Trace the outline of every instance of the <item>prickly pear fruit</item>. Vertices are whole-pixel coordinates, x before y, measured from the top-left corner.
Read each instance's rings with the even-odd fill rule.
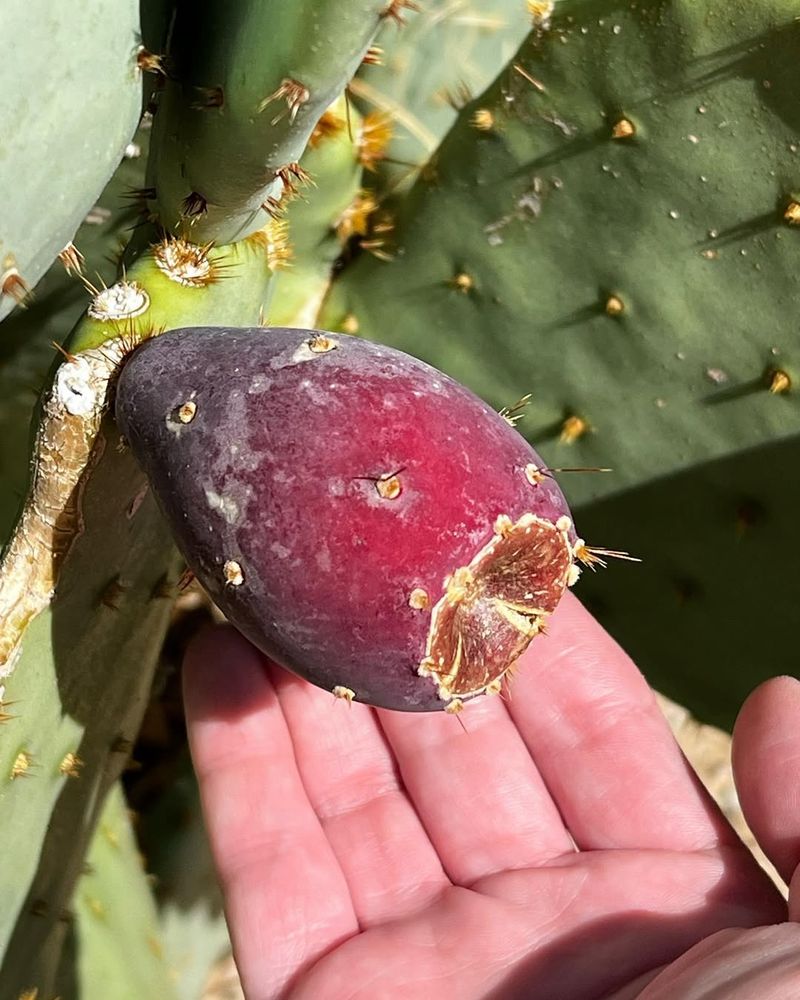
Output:
[[[339,696],[389,708],[409,711],[458,710],[471,696],[499,692],[504,675],[538,632],[578,573],[574,562],[586,552],[574,534],[565,497],[539,457],[504,417],[446,375],[401,352],[353,337],[305,330],[202,328],[175,330],[143,343],[127,359],[117,386],[116,413],[122,432],[146,473],[188,563],[228,618],[253,642],[282,665]]]

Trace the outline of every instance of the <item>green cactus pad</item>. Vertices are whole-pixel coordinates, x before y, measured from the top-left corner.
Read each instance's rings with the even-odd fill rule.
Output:
[[[548,29],[535,29],[513,62],[488,91],[465,108],[423,177],[406,198],[397,200],[394,261],[386,264],[364,254],[343,271],[321,316],[334,329],[345,315],[355,315],[364,336],[382,339],[445,369],[499,406],[533,393],[521,430],[540,446],[553,466],[614,466],[614,476],[574,476],[565,484],[573,503],[651,479],[663,473],[791,434],[800,427],[800,362],[794,329],[800,282],[800,229],[792,217],[800,176],[796,58],[800,34],[794,2],[778,0],[760,4],[645,2],[626,9],[604,0],[564,1]],[[475,127],[475,113],[489,111],[494,125],[488,130]]]
[[[4,191],[0,244],[0,319],[35,286],[57,255],[70,240],[118,164],[134,132],[140,113],[142,81],[137,61],[140,4],[135,0],[101,0],[76,6],[54,5],[46,0],[8,0],[3,9],[4,58],[0,63],[0,120],[4,122],[3,142],[0,146],[0,187]]]
[[[426,0],[401,29],[389,20],[383,27],[376,40],[383,52],[380,63],[362,65],[350,89],[363,113],[387,115],[391,121],[392,135],[376,177],[376,186],[383,191],[390,190],[414,175],[413,164],[425,164],[456,119],[459,107],[484,90],[507,64],[530,29],[531,23],[524,0],[495,0],[469,3],[446,0]]]
[[[358,196],[362,180],[362,167],[358,160],[355,138],[360,127],[361,117],[355,109],[350,108],[348,128],[348,112],[343,97],[327,111],[327,121],[331,122],[331,134],[321,134],[306,151],[300,164],[308,172],[313,184],[289,204],[286,217],[291,255],[288,267],[277,275],[269,315],[270,325],[314,328],[318,311],[332,278],[332,268],[343,247],[335,225]]]
[[[179,7],[168,58],[170,76],[156,112],[149,184],[155,189],[159,216],[166,231],[187,234],[196,242],[232,243],[264,225],[269,213],[262,206],[270,197],[279,203],[287,185],[278,172],[296,164],[319,117],[351,79],[381,21],[386,0],[307,0],[269,5],[257,0],[224,7],[206,1]]]
[[[656,689],[687,706],[702,720],[730,729],[746,696],[759,683],[776,674],[798,675],[796,627],[798,595],[793,556],[800,548],[797,501],[800,491],[800,435],[747,450],[655,480],[623,494],[600,500],[576,510],[576,522],[589,541],[628,548],[642,558],[641,566],[612,565],[598,574],[583,572],[579,596],[634,658]]]
[[[0,888],[4,902],[0,932],[0,982],[20,992],[34,984],[48,996],[67,924],[64,918],[104,795],[127,761],[149,691],[153,663],[158,654],[179,572],[167,531],[152,499],[142,493],[142,476],[130,455],[120,452],[112,426],[103,431],[106,447],[81,498],[83,529],[62,566],[56,596],[26,629],[15,671],[4,680],[8,714],[15,716],[4,724],[0,768],[0,837],[16,846],[0,863]],[[70,754],[77,758],[70,775]]]
[[[144,870],[122,790],[116,785],[108,796],[86,859],[85,870],[78,881],[74,897],[76,944],[75,977],[77,981],[76,1000],[142,1000],[146,998],[177,1000],[178,994],[175,983],[182,970],[171,965],[148,877]]]

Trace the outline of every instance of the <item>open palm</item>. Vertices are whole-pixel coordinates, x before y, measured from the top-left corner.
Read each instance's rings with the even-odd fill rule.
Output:
[[[577,1000],[706,996],[691,990],[722,975],[744,987],[741,997],[794,996],[781,986],[800,979],[800,924],[723,932],[709,942],[696,943],[721,930],[786,922],[786,905],[737,838],[683,759],[647,685],[635,666],[569,594],[553,617],[549,635],[534,642],[504,698],[482,699],[459,716],[413,715],[349,706],[268,663],[229,628],[208,633],[190,650],[184,676],[191,743],[238,965],[248,999],[336,1000],[418,998]],[[740,720],[738,781],[751,823],[787,880],[800,859],[800,808],[797,791],[787,794],[800,756],[800,684],[783,678],[757,692]]]

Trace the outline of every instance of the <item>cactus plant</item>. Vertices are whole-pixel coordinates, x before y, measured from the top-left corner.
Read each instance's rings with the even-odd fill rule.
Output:
[[[62,967],[61,972],[68,981],[56,984],[60,994],[67,996],[73,993],[90,998],[102,996],[108,1000],[140,1000],[144,997],[157,997],[161,1000],[178,1000],[176,980],[180,978],[181,969],[172,967],[159,924],[159,917],[142,863],[122,789],[117,784],[109,794],[74,894],[74,923],[76,963],[73,969]],[[126,975],[120,976],[119,969],[126,969]]]
[[[394,222],[391,264],[363,253],[341,271],[319,319],[332,330],[355,318],[362,335],[384,340],[444,369],[498,406],[531,392],[524,425],[552,465],[614,466],[614,476],[576,478],[570,492],[573,503],[642,483],[670,471],[800,431],[799,397],[786,388],[797,381],[791,316],[800,288],[800,243],[792,212],[798,184],[798,122],[794,53],[800,31],[791,0],[777,0],[731,9],[716,3],[641,3],[623,10],[605,0],[558,4],[547,28],[535,28],[498,79],[465,108],[407,197],[384,203]],[[624,386],[624,406],[609,386]]]
[[[37,425],[29,495],[4,552],[0,577],[1,657],[6,701],[15,701],[14,740],[3,743],[3,825],[27,833],[12,869],[3,866],[4,913],[0,943],[2,988],[20,993],[35,986],[43,995],[52,988],[65,932],[59,915],[69,900],[102,799],[121,768],[140,720],[177,575],[174,553],[133,458],[125,453],[105,415],[110,387],[121,360],[139,338],[185,322],[257,323],[266,309],[278,238],[262,217],[239,245],[225,247],[219,235],[236,212],[221,217],[217,231],[207,221],[191,231],[194,242],[158,230],[150,207],[132,238],[121,279],[108,288],[95,287],[89,308],[67,341],[64,358],[44,395]],[[324,101],[346,82],[346,69],[329,60],[327,72],[318,66],[313,77],[314,100],[303,114],[265,118],[258,131],[265,165],[272,155],[291,166]],[[366,47],[380,20],[381,4],[354,3],[347,18],[354,57]],[[296,49],[303,25],[301,17],[273,42],[273,68]],[[59,767],[67,751],[82,761],[79,777],[69,783]],[[216,25],[209,19],[192,27],[211,45]],[[185,205],[166,206],[166,181],[159,201],[163,215],[180,216]],[[148,62],[161,71],[176,62],[168,58]],[[216,245],[196,242],[201,228]],[[263,194],[261,177],[250,195]],[[117,666],[112,677],[105,672],[112,659]],[[47,718],[54,720],[49,732],[41,727]],[[175,104],[167,87],[167,110]],[[233,84],[227,93],[235,107]],[[184,106],[186,115],[202,113]],[[240,44],[254,43],[251,33]]]
[[[54,7],[45,0],[13,0],[3,8],[3,34],[9,41],[0,70],[0,119],[9,126],[4,131],[4,199],[0,238],[0,319],[27,297],[57,255],[69,245],[79,225],[112,174],[134,132],[140,115],[141,89],[139,3],[134,0],[100,0],[77,11]],[[91,51],[91,72],[87,72],[87,56]]]
[[[497,406],[532,392],[524,425],[551,466],[614,467],[616,475],[574,477],[570,502],[604,540],[639,550],[681,586],[686,637],[735,602],[711,571],[728,536],[708,530],[717,508],[681,524],[681,553],[621,530],[651,501],[663,525],[671,514],[652,497],[724,496],[744,511],[740,553],[775,526],[775,551],[793,543],[794,523],[778,501],[741,488],[740,475],[777,451],[790,457],[799,428],[791,320],[798,279],[800,204],[794,4],[786,0],[732,6],[717,0],[645,0],[628,9],[606,0],[562,0],[558,4],[497,0],[485,16],[501,11],[504,27],[486,34],[467,5],[360,0],[218,5],[161,0],[108,13],[102,0],[45,41],[38,33],[53,23],[36,0],[7,18],[19,49],[1,72],[12,121],[32,94],[41,113],[26,116],[0,166],[11,228],[0,232],[5,309],[24,296],[39,330],[24,344],[19,313],[3,325],[3,354],[14,362],[0,377],[18,396],[0,403],[9,467],[21,471],[21,381],[42,379],[46,339],[63,344],[36,415],[30,489],[0,568],[0,835],[15,851],[0,867],[0,981],[12,1000],[33,989],[75,1000],[82,987],[67,982],[59,953],[68,930],[63,920],[105,795],[120,771],[139,723],[180,569],[169,535],[132,454],[125,451],[107,409],[119,369],[140,340],[179,326],[253,327],[263,321],[365,334],[444,369]],[[77,300],[51,285],[26,294],[84,217],[133,131],[143,71],[154,125],[146,178],[134,182],[139,216],[118,273],[98,282],[96,253],[83,275],[94,287],[89,310],[67,338]],[[646,668],[651,659],[654,611],[638,602],[643,625],[630,628],[632,599],[617,571],[604,596],[609,623],[627,628]],[[497,80],[457,112],[425,91],[458,90],[463,75],[473,94],[498,71]],[[689,674],[698,661],[687,658],[684,694],[694,689],[707,713],[720,703]],[[438,54],[456,50],[463,60],[439,59],[432,78],[421,71],[429,44]],[[317,123],[365,57],[349,99]],[[530,36],[503,69],[500,65],[528,18]],[[757,675],[739,653],[736,693]],[[275,274],[288,256],[287,217],[297,270]],[[51,167],[42,154],[45,134],[60,157]],[[637,593],[660,606],[662,591],[650,584]],[[369,45],[380,28],[384,67]],[[50,91],[38,87],[46,61]]]
[[[475,3],[447,0],[425,0],[401,30],[389,19],[378,34],[375,58],[363,64],[349,89],[358,107],[379,129],[375,132],[379,138],[370,163],[370,183],[381,195],[406,185],[415,176],[417,167],[425,164],[456,119],[459,108],[481,93],[508,63],[530,30],[530,17],[523,0],[497,0]]]

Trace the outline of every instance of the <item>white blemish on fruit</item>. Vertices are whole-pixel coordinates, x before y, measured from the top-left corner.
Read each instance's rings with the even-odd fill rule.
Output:
[[[223,567],[223,573],[227,584],[234,586],[240,586],[244,581],[244,577],[241,565],[236,560],[227,560]]]
[[[342,685],[337,685],[332,690],[333,695],[337,699],[345,700],[349,705],[356,697],[354,690]]]
[[[239,506],[232,498],[216,493],[214,490],[206,488],[204,491],[208,505],[211,509],[219,512],[228,524],[232,525],[236,523],[240,513]]]
[[[271,386],[272,380],[263,375],[259,374],[253,378],[247,391],[249,395],[261,394],[267,391]]]
[[[270,549],[279,559],[287,559],[291,553],[290,549],[280,544],[280,543],[276,541],[271,544]]]

